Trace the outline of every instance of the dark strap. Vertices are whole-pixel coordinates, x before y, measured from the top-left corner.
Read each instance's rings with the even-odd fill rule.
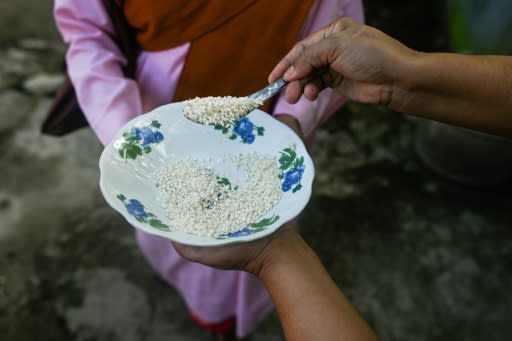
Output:
[[[125,76],[134,80],[136,69],[136,64],[137,58],[140,52],[140,49],[136,41],[136,35],[134,30],[128,23],[123,10],[125,1],[123,0],[118,1],[112,0],[103,0],[104,6],[111,20],[114,29],[115,35],[112,39],[115,42],[122,53],[127,59],[127,64],[123,69]]]

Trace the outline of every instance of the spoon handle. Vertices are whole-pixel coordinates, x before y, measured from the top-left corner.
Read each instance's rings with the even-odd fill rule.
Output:
[[[272,97],[283,89],[287,84],[288,83],[281,78],[277,80],[269,84],[269,85],[262,89],[248,96],[250,98],[260,100],[263,102],[267,100]]]

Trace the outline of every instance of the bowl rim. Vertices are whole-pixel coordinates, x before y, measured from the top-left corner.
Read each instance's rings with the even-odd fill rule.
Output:
[[[123,216],[126,221],[134,228],[149,234],[167,239],[173,242],[185,245],[211,247],[231,244],[244,243],[257,240],[265,237],[275,232],[286,224],[296,219],[309,203],[312,194],[312,190],[315,176],[315,166],[304,142],[292,129],[264,111],[257,109],[250,113],[247,117],[266,117],[262,120],[273,119],[266,121],[282,130],[283,129],[292,135],[295,139],[291,142],[296,145],[300,145],[303,151],[304,161],[307,165],[311,180],[306,183],[302,183],[301,196],[306,199],[299,201],[293,205],[292,213],[284,215],[280,214],[280,223],[275,227],[270,227],[252,234],[220,239],[214,237],[200,236],[177,229],[177,231],[166,232],[151,228],[139,222],[131,215],[126,210],[116,199],[115,194],[109,190],[106,178],[105,171],[109,158],[115,149],[113,145],[116,141],[120,139],[125,131],[134,126],[141,121],[147,121],[152,116],[158,116],[166,110],[178,106],[182,102],[175,102],[158,107],[142,115],[140,115],[132,119],[121,127],[113,138],[103,149],[99,159],[99,163],[100,177],[99,181],[100,191],[106,202],[116,211]],[[270,212],[266,212],[263,216],[267,215]],[[186,235],[189,238],[181,238]],[[195,124],[199,123],[191,122]]]

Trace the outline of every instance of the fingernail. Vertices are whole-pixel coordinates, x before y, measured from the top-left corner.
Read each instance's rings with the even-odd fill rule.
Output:
[[[284,77],[289,77],[293,76],[293,75],[295,71],[294,67],[292,66],[288,68],[284,75]]]

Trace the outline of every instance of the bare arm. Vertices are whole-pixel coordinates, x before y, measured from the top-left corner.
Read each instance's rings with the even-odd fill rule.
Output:
[[[283,238],[277,239],[272,249],[258,275],[269,292],[279,314],[287,340],[377,340],[376,336],[367,324],[349,302],[333,281],[314,252],[294,230],[290,230]]]
[[[396,84],[393,91],[393,99],[389,104],[390,108],[400,112],[408,113],[461,126],[506,136],[512,137],[512,57],[506,56],[473,56],[450,53],[423,53],[411,60],[408,65],[403,65],[398,75]]]
[[[193,247],[175,244],[176,250],[185,257],[193,261],[216,267],[227,269],[241,269],[249,272],[259,277],[269,292],[278,311],[287,340],[356,340],[377,340],[377,336],[352,306],[333,281],[314,252],[293,228],[285,227],[269,237],[250,243],[229,245],[225,247],[205,248]]]
[[[393,110],[512,137],[512,56],[473,56],[450,53],[423,53],[412,50],[377,29],[344,18],[317,32],[296,45],[271,73],[270,80],[282,76],[291,82],[286,91],[287,100],[294,103],[302,93],[309,99],[314,99],[323,88],[332,87],[353,100],[369,103],[387,105]],[[303,81],[314,72],[318,73],[313,81]]]

